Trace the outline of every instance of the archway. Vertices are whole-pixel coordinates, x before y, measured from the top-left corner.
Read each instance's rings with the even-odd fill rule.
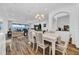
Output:
[[[60,11],[60,12],[55,13],[53,17],[53,27],[55,31],[69,31],[69,26],[70,28],[69,24],[70,26],[70,18],[69,20],[70,16],[69,13],[64,11]]]

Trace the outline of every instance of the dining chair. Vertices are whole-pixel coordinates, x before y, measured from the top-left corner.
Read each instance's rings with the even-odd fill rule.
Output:
[[[34,51],[35,43],[35,31],[34,30],[30,30],[29,32],[28,30],[28,37],[30,45],[31,45],[32,42],[33,45],[33,49]]]
[[[63,32],[65,31],[61,32],[60,31],[56,33],[59,35],[56,46],[56,51],[58,51],[62,53],[63,55],[67,54],[67,50],[69,41],[69,36],[70,36],[69,32]]]
[[[32,35],[30,28],[28,31],[28,38],[30,44],[32,37],[31,39]]]
[[[52,51],[52,55],[55,55],[55,50],[56,38],[54,39],[53,37],[52,39],[50,38],[47,39],[51,40],[51,45],[49,45],[49,55],[51,55],[51,51]]]
[[[50,42],[52,44],[49,44],[49,54],[50,56],[52,51],[52,55],[55,55],[55,46],[57,39],[58,35],[54,32],[48,32],[44,34],[43,35],[43,40]]]
[[[12,51],[12,40],[14,38],[12,38],[8,40],[6,40],[6,45],[9,46],[9,50]]]
[[[5,55],[6,53],[6,49],[5,51],[6,47],[6,39],[5,41],[6,38],[4,33],[0,33],[0,55]]]
[[[37,31],[39,32],[36,32],[36,41],[37,45],[36,52],[37,54],[38,48],[39,47],[43,49],[43,55],[45,55],[45,50],[49,45],[48,44],[44,44],[44,41],[42,35],[43,33],[41,31]]]
[[[55,40],[50,38],[46,38],[44,37],[43,39],[51,43],[52,44],[47,45],[49,46],[49,55],[51,55],[51,50],[52,52],[52,54],[55,55],[55,43],[56,41]]]

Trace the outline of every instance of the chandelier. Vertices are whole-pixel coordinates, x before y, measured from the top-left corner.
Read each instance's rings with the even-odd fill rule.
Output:
[[[35,19],[39,20],[43,20],[45,17],[45,15],[43,14],[36,14]]]

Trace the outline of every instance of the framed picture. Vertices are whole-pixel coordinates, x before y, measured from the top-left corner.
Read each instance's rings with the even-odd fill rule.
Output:
[[[45,27],[46,27],[46,24],[42,25]]]

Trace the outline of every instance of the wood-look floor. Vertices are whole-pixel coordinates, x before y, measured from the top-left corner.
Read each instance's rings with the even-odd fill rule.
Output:
[[[10,43],[8,43],[6,45],[6,54],[9,55],[42,55],[42,49],[39,48],[39,50],[36,54],[35,52],[35,48],[34,50],[31,48],[33,47],[28,44],[28,40],[27,37],[23,37],[20,39],[16,39],[18,38],[12,39],[11,43]],[[75,48],[75,46],[71,44],[70,44],[67,51],[68,53],[68,55],[79,55],[79,49]],[[62,54],[57,51],[56,52],[56,55],[60,55]],[[47,47],[46,52],[45,54],[48,55],[48,49]],[[10,45],[10,44],[11,44],[11,48]]]

